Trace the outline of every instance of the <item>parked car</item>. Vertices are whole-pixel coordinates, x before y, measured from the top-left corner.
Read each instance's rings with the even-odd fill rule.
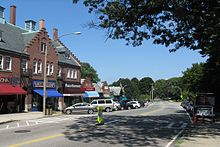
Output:
[[[113,103],[114,105],[114,109],[115,111],[120,110],[121,110],[121,106],[119,102],[114,101]]]
[[[104,110],[107,112],[109,112],[113,110],[114,108],[114,103],[112,99],[95,99],[97,100],[93,100],[91,103],[92,106],[96,107],[101,106],[103,109]]]
[[[137,101],[131,101],[127,103],[127,109],[130,109],[128,110],[132,109],[136,109],[141,107],[140,103]]]
[[[72,114],[74,112],[87,112],[89,114],[93,114],[96,108],[96,107],[93,106],[87,103],[77,103],[73,105],[64,109],[66,110],[64,112],[67,114]]]

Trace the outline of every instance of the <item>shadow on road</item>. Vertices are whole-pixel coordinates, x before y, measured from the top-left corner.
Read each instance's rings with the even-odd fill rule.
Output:
[[[112,115],[104,116],[104,125],[98,125],[100,126],[95,125],[96,123],[96,116],[80,118],[70,126],[66,126],[66,129],[64,133],[66,138],[74,142],[93,143],[91,142],[101,143],[105,144],[109,146],[120,145],[129,147],[132,146],[164,146],[180,131],[182,123],[187,120],[186,114],[180,113],[166,115],[156,116],[120,116]],[[172,128],[167,127],[173,122]]]

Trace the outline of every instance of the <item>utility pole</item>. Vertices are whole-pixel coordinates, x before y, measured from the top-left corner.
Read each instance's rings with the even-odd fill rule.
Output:
[[[47,64],[47,52],[48,54],[47,44],[45,47],[45,54],[44,58],[45,56],[44,61],[44,77],[43,92],[44,92],[43,97],[43,114],[46,115],[46,100],[47,96],[46,92],[47,82],[46,75],[47,77],[46,73],[47,75],[46,71],[47,67],[46,68]]]

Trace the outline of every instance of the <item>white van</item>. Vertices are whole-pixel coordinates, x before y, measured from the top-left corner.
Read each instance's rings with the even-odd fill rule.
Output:
[[[97,106],[101,106],[103,109],[104,110],[107,112],[109,112],[113,110],[114,108],[114,103],[112,99],[95,99],[97,100],[93,100],[91,103],[91,105],[97,107]]]

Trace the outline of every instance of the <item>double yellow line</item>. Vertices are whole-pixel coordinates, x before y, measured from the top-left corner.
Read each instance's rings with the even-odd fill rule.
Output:
[[[55,134],[55,135],[44,137],[32,140],[26,141],[11,145],[10,145],[6,147],[19,147],[23,145],[26,145],[38,142],[45,141],[51,139],[55,139],[53,138],[64,136],[64,134]]]

